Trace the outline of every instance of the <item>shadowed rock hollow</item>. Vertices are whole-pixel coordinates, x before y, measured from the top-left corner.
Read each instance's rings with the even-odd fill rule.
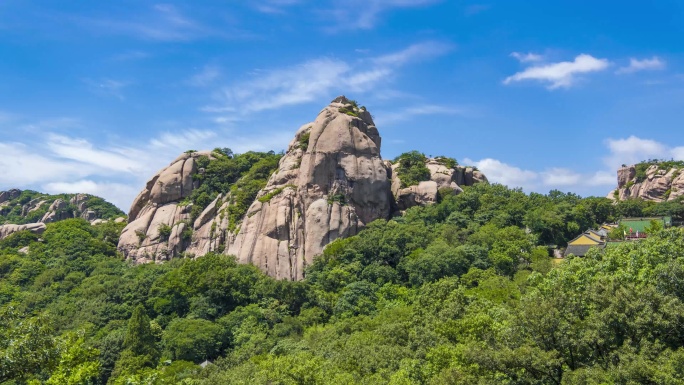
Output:
[[[184,154],[154,176],[133,203],[128,224],[120,239],[119,248],[131,259],[138,262],[160,261],[182,254],[200,256],[212,251],[233,255],[242,263],[252,263],[273,277],[296,280],[303,279],[305,268],[332,241],[357,234],[366,225],[376,219],[387,219],[392,215],[413,206],[436,202],[439,189],[447,188],[456,193],[461,191],[460,186],[486,181],[484,175],[469,168],[457,167],[449,168],[433,160],[426,161],[431,179],[414,186],[403,186],[394,170],[397,166],[383,160],[380,155],[381,139],[370,113],[341,95],[320,112],[315,120],[299,129],[266,185],[259,193],[238,225],[231,228],[225,212],[231,204],[230,193],[221,194],[191,223],[189,206],[178,204],[198,187],[192,176],[198,172],[194,159],[207,153]],[[159,231],[160,226],[172,228],[170,234],[162,235]]]

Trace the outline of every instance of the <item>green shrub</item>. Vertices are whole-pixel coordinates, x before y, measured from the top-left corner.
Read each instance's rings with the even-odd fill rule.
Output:
[[[458,163],[456,159],[444,156],[437,156],[435,159],[436,162],[448,168],[453,169],[457,167]]]
[[[358,114],[355,109],[348,107],[344,106],[346,107],[340,107],[338,112],[343,113],[354,117],[358,117]]]
[[[161,239],[161,240],[166,241],[168,240],[170,236],[172,231],[172,227],[167,224],[166,224],[161,223],[158,227],[158,232]]]
[[[343,206],[346,204],[346,198],[344,194],[339,193],[337,194],[329,195],[329,196],[327,200],[328,204],[332,205],[335,201],[336,202]]]
[[[307,151],[309,144],[310,136],[310,132],[305,132],[307,133],[302,134],[299,139],[298,142],[299,142],[299,146],[303,151]]]
[[[431,173],[425,164],[427,160],[425,155],[417,151],[412,151],[400,155],[394,161],[400,163],[396,170],[401,182],[401,186],[404,187],[415,185],[422,181],[430,180]]]
[[[275,189],[270,192],[259,198],[258,199],[259,202],[263,203],[270,202],[270,201],[273,197],[278,195],[284,191],[284,189],[289,188],[296,188],[296,186],[292,184],[288,184],[288,185],[281,187]]]
[[[145,232],[141,230],[136,230],[135,233],[138,238],[139,242],[139,246],[144,241],[147,236]]]
[[[181,239],[185,241],[189,241],[192,239],[193,231],[192,227],[190,225],[186,225],[186,226],[182,232],[181,235]]]

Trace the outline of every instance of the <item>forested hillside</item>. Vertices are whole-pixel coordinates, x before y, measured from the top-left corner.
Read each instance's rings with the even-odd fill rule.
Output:
[[[105,220],[125,217],[125,213],[112,204],[99,197],[86,194],[60,194],[52,195],[30,190],[23,191],[14,189],[9,191],[0,191],[0,225],[9,224],[20,224],[35,223],[41,221],[52,221],[80,216],[88,211],[92,212],[92,217]],[[53,216],[49,219],[44,216],[52,210]],[[55,201],[62,202],[55,206]]]
[[[646,240],[593,251],[586,257],[561,261],[550,259],[548,245],[562,245],[589,227],[624,216],[667,214],[681,220],[684,209],[680,200],[659,203],[631,200],[615,203],[605,198],[583,198],[554,191],[547,195],[527,194],[498,185],[478,184],[457,195],[442,196],[439,203],[425,207],[414,207],[390,221],[377,220],[356,236],[331,243],[306,271],[305,281],[297,282],[273,280],[254,266],[237,264],[233,258],[211,253],[195,260],[178,258],[164,264],[130,265],[115,250],[123,224],[108,222],[94,226],[79,218],[48,224],[41,240],[27,232],[16,233],[0,242],[0,384],[549,384],[684,384],[684,232],[678,227],[653,234]],[[30,245],[28,255],[17,251]]]

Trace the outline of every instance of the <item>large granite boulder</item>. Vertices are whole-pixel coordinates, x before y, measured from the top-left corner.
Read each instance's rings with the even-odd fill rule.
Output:
[[[637,174],[637,165],[621,167],[617,172],[618,186],[615,190],[608,194],[607,198],[622,200],[638,198],[658,202],[673,200],[680,196],[684,195],[684,169],[677,167],[673,167],[665,169],[658,164],[652,164],[646,168],[645,175],[640,178]]]
[[[138,262],[162,261],[175,256],[199,257],[209,252],[235,255],[240,263],[252,263],[274,278],[296,280],[304,278],[305,267],[332,241],[357,234],[364,226],[377,219],[388,219],[401,201],[401,208],[436,202],[441,188],[458,193],[462,186],[486,181],[485,176],[472,168],[443,166],[439,160],[429,160],[426,165],[431,171],[431,179],[416,186],[397,188],[402,183],[394,176],[391,162],[383,162],[380,154],[381,138],[369,112],[342,96],[335,99],[319,113],[314,121],[300,127],[264,188],[258,194],[238,223],[229,223],[227,212],[233,200],[229,192],[220,195],[191,222],[191,206],[180,202],[199,187],[191,176],[197,171],[196,157],[210,153],[191,153],[182,155],[151,179],[133,203],[129,216],[129,221],[120,238],[119,249],[131,260]]]
[[[20,225],[14,224],[10,224],[0,225],[0,240],[4,239],[10,235],[23,230],[28,230],[37,235],[41,235],[45,230],[47,226],[43,223],[32,223],[28,224],[24,224]]]
[[[381,218],[388,218],[390,213],[389,184],[387,173],[380,155],[381,140],[370,114],[362,109],[356,109],[357,117],[340,112],[340,108],[354,108],[345,97],[340,97],[322,110],[314,122],[299,129],[280,162],[278,171],[273,175],[265,189],[259,194],[259,198],[271,195],[269,200],[257,199],[250,207],[237,235],[232,235],[226,253],[237,255],[239,262],[255,264],[275,278],[302,279],[305,266],[311,263],[314,256],[319,255],[326,245],[338,238],[352,236],[371,221]],[[305,146],[300,143],[307,136],[309,141]]]
[[[400,212],[415,206],[422,206],[435,203],[439,200],[441,194],[447,193],[458,194],[463,191],[461,186],[471,186],[477,183],[488,183],[487,178],[480,172],[470,167],[457,166],[449,167],[448,163],[440,158],[431,158],[426,160],[425,165],[430,172],[430,179],[411,186],[404,186],[397,171],[400,166],[399,162],[393,164],[386,162],[389,168],[391,183],[391,191],[396,203],[396,209]]]
[[[165,260],[178,255],[190,244],[191,216],[191,205],[181,204],[181,200],[188,197],[198,185],[193,176],[198,170],[196,159],[201,156],[213,157],[210,152],[187,152],[178,157],[168,166],[161,170],[150,179],[143,190],[138,195],[133,202],[128,217],[129,222],[122,232],[119,242],[118,247],[128,258],[138,262],[144,262]]]

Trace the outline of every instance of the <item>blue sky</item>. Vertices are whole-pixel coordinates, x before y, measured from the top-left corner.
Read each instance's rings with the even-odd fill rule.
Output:
[[[586,195],[604,196],[616,185],[616,167],[648,158],[684,158],[684,5],[677,1],[488,1],[384,0],[310,1],[302,0],[158,2],[121,0],[115,2],[4,0],[0,4],[0,190],[16,187],[51,192],[86,192],[103,196],[126,210],[147,179],[184,150],[229,147],[235,151],[284,149],[299,126],[312,120],[323,106],[340,93],[357,100],[371,111],[383,138],[382,153],[385,159],[415,149],[430,155],[446,155],[481,168],[490,180],[542,193],[554,188]]]

